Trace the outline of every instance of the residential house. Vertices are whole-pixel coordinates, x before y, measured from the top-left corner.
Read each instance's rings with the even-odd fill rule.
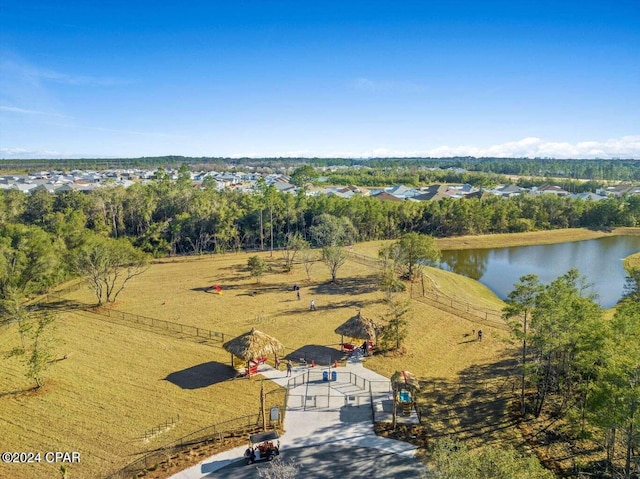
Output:
[[[627,195],[635,195],[640,194],[640,185],[631,185],[627,184],[625,185],[619,185],[608,187],[603,190],[598,190],[595,192],[604,194],[618,198]]]
[[[573,194],[569,197],[576,199],[581,199],[585,201],[600,201],[607,198],[606,196],[591,192],[585,192],[583,193]]]
[[[521,195],[527,191],[527,190],[518,186],[514,185],[500,185],[486,191],[492,194],[499,196],[508,198]]]
[[[371,196],[381,201],[404,201],[404,200],[400,198],[385,191],[383,191]]]
[[[566,196],[570,194],[570,193],[558,186],[549,184],[545,184],[538,187],[532,187],[530,191],[533,194],[554,194],[558,196]]]

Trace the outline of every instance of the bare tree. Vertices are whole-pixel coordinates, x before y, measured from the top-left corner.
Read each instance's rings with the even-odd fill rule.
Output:
[[[287,235],[287,242],[285,247],[283,251],[283,257],[285,261],[285,271],[291,271],[295,257],[304,250],[309,248],[309,244],[302,236],[299,232],[295,232],[295,233]]]
[[[312,267],[317,260],[317,256],[312,250],[308,249],[303,249],[300,254],[300,259],[302,260],[307,276],[308,281],[311,279],[310,275],[310,271]]]
[[[322,248],[322,260],[328,268],[330,272],[332,278],[331,282],[335,282],[338,270],[343,266],[347,259],[348,255],[341,247],[337,246],[326,246]]]
[[[94,291],[99,305],[114,302],[130,280],[146,271],[146,255],[134,248],[128,240],[124,239],[117,240],[102,238],[95,238],[80,249],[73,261],[73,266],[76,272],[85,277],[91,287]]]

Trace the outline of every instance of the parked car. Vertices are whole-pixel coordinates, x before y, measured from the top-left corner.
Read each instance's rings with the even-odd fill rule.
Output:
[[[244,454],[246,464],[251,464],[259,460],[266,460],[271,461],[275,456],[279,455],[280,442],[278,433],[275,431],[270,431],[249,436],[249,445]]]

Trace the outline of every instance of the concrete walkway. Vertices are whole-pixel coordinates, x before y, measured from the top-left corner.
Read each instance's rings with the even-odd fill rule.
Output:
[[[343,446],[338,449],[348,456],[350,447],[357,448],[371,448],[412,459],[417,448],[411,444],[377,436],[373,431],[372,408],[370,402],[364,403],[364,397],[369,395],[369,387],[381,389],[376,396],[380,401],[392,399],[388,387],[389,379],[365,368],[361,357],[353,356],[344,367],[323,369],[300,366],[293,368],[292,377],[296,379],[295,386],[290,388],[290,398],[284,421],[284,433],[280,439],[283,456],[287,449],[305,448],[324,445]],[[213,472],[224,468],[232,463],[243,459],[245,445],[215,455],[190,468],[173,475],[170,479],[195,479],[217,477]],[[286,388],[291,378],[286,377],[286,372],[277,370],[267,365],[261,365],[260,374]],[[337,382],[322,381],[322,372],[336,372]],[[367,381],[366,388],[360,386],[360,379],[354,380],[354,375]],[[318,407],[317,402],[325,399],[331,403]],[[312,407],[307,407],[310,398],[316,398]],[[362,405],[351,405],[358,403],[360,396],[363,400]],[[306,469],[305,477],[312,477]]]

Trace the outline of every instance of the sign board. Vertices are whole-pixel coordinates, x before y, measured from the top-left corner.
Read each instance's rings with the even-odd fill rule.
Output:
[[[279,408],[277,407],[271,407],[270,410],[270,420],[274,422],[278,422],[279,420]]]

